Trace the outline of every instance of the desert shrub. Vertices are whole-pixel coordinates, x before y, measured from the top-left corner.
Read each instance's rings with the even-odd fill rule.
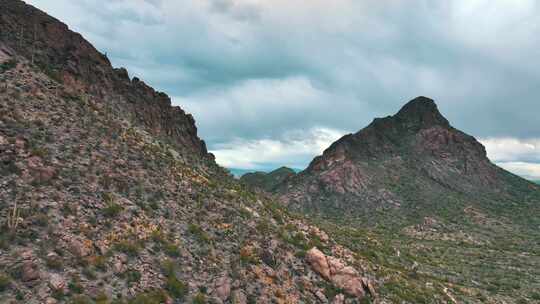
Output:
[[[12,69],[16,67],[17,65],[17,60],[12,58],[13,59],[11,59],[0,64],[0,72],[2,73]]]
[[[128,284],[135,283],[139,282],[141,278],[141,274],[139,271],[135,270],[131,270],[125,273],[125,275],[126,279]]]
[[[128,301],[128,304],[158,304],[165,303],[167,299],[167,297],[166,293],[162,290],[152,290],[154,291],[150,291],[138,294],[138,295]]]
[[[11,279],[8,275],[4,274],[0,274],[0,292],[7,290],[10,287],[11,283]]]
[[[45,258],[45,263],[47,267],[58,270],[63,269],[64,265],[63,264],[62,258],[56,255],[52,256],[50,256]]]
[[[171,296],[175,298],[180,299],[184,298],[187,294],[189,290],[188,285],[183,282],[179,281],[174,275],[172,276],[168,276],[166,283],[165,288],[169,293]]]
[[[84,269],[83,267],[82,274],[85,276],[89,279],[91,280],[95,280],[97,277],[97,276],[93,269],[89,267],[85,267]]]
[[[195,224],[189,224],[188,228],[188,232],[197,237],[201,242],[208,243],[210,242],[210,238],[206,232],[199,226]]]
[[[104,193],[103,195],[103,199],[107,205],[101,210],[104,216],[111,218],[118,216],[122,211],[123,210],[122,206],[121,206],[115,202],[114,196],[110,193]]]
[[[122,252],[128,255],[129,256],[137,256],[141,248],[139,244],[138,243],[133,241],[124,240],[118,242],[113,245],[113,248],[118,251]]]
[[[166,254],[172,257],[176,257],[180,256],[180,250],[175,243],[168,243],[164,246],[164,250]]]
[[[93,301],[88,297],[84,295],[77,295],[73,297],[69,303],[74,304],[93,304]]]
[[[103,292],[101,292],[96,295],[98,296],[95,296],[94,300],[96,304],[109,304],[110,302],[108,296]]]
[[[80,278],[76,277],[74,277],[68,284],[69,291],[74,294],[81,294],[84,292],[84,288],[81,283],[80,280]]]
[[[240,249],[240,260],[242,264],[258,264],[260,260],[259,256],[255,249],[249,246],[246,246]]]
[[[203,304],[207,303],[206,298],[206,296],[202,293],[198,293],[193,299],[193,304]]]
[[[100,271],[106,271],[107,269],[107,257],[106,257],[102,255],[98,255],[100,256],[95,256],[91,258],[90,259],[90,264]]]

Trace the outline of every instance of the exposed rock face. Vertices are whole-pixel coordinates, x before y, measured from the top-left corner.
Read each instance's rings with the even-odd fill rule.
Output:
[[[327,256],[322,252],[316,248],[313,248],[307,252],[306,259],[310,264],[314,270],[324,278],[329,281],[337,287],[343,290],[350,295],[360,299],[364,297],[366,293],[364,289],[364,284],[363,282],[368,280],[361,277],[357,271],[353,267],[347,266],[340,260],[330,256]]]
[[[252,187],[259,188],[266,191],[271,192],[275,190],[277,186],[283,183],[288,179],[296,175],[296,173],[292,168],[282,167],[268,173],[262,172],[248,173],[243,175],[240,180],[244,183]]]
[[[71,31],[66,25],[29,5],[21,1],[4,0],[0,2],[0,49],[3,53],[15,53],[24,56],[41,68],[54,79],[63,84],[65,89],[73,96],[91,96],[92,99],[108,106],[112,115],[117,115],[136,120],[152,134],[167,139],[176,144],[185,155],[209,156],[204,142],[198,138],[194,118],[178,107],[172,107],[170,98],[166,94],[156,91],[137,78],[130,80],[126,69],[113,69],[106,55],[99,52],[79,34]]]
[[[486,196],[486,202],[494,198],[509,197],[515,196],[519,191],[514,191],[516,186],[524,190],[524,195],[534,187],[529,183],[505,171],[491,163],[487,157],[484,147],[474,138],[452,127],[439,111],[433,100],[425,97],[418,97],[408,103],[394,116],[376,119],[368,126],[355,134],[346,135],[333,144],[320,156],[314,159],[306,170],[278,185],[276,192],[293,208],[339,213],[346,211],[361,213],[371,212],[377,208],[398,208],[404,203],[410,202],[412,197],[406,193],[414,193],[414,201],[429,203],[437,200],[438,196],[445,192],[477,197],[479,192]]]

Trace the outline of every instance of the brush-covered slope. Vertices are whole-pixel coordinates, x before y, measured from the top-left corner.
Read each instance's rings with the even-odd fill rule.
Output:
[[[328,235],[299,217],[290,215],[269,199],[253,195],[216,165],[197,135],[193,118],[177,107],[172,107],[166,94],[156,92],[138,79],[129,79],[125,70],[112,68],[108,60],[79,35],[72,32],[61,22],[20,1],[0,0],[0,303],[323,303],[337,299],[338,303],[359,303],[379,283],[366,279],[373,274],[374,265],[334,242]]]
[[[269,192],[271,192],[275,190],[277,186],[283,183],[288,179],[297,174],[293,169],[286,167],[282,167],[268,173],[264,172],[259,172],[247,173],[243,175],[240,179],[240,181],[251,187],[259,188]]]

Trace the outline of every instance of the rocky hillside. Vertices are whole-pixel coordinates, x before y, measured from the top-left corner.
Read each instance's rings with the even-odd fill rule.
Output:
[[[277,189],[275,188],[285,182],[285,181],[297,174],[293,169],[286,167],[282,167],[268,173],[264,172],[260,172],[248,173],[244,174],[240,179],[240,181],[251,187],[259,188],[269,192],[272,192]]]
[[[376,276],[375,265],[336,242],[326,233],[299,216],[288,213],[271,199],[253,194],[216,165],[198,136],[193,118],[178,107],[172,107],[167,95],[155,91],[138,79],[130,79],[126,70],[112,68],[107,58],[61,22],[20,1],[0,0],[0,303],[349,303],[369,302],[377,296],[375,290],[383,284]]]
[[[540,239],[540,187],[508,172],[491,163],[483,146],[472,137],[456,129],[442,116],[433,100],[423,97],[419,97],[407,103],[396,115],[374,120],[370,125],[356,133],[344,136],[311,162],[307,169],[278,186],[275,192],[290,209],[306,212],[322,227],[341,242],[383,268],[388,275],[381,294],[398,293],[410,303],[437,303],[432,300],[434,292],[446,295],[448,303],[540,303],[540,258],[540,243],[534,240]]]

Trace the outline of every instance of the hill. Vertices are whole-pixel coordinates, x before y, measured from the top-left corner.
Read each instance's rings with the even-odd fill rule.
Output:
[[[262,172],[247,173],[242,176],[240,180],[244,183],[251,187],[255,187],[260,188],[266,191],[270,192],[274,191],[277,186],[285,182],[286,179],[293,177],[296,173],[292,168],[282,167],[268,173]]]

